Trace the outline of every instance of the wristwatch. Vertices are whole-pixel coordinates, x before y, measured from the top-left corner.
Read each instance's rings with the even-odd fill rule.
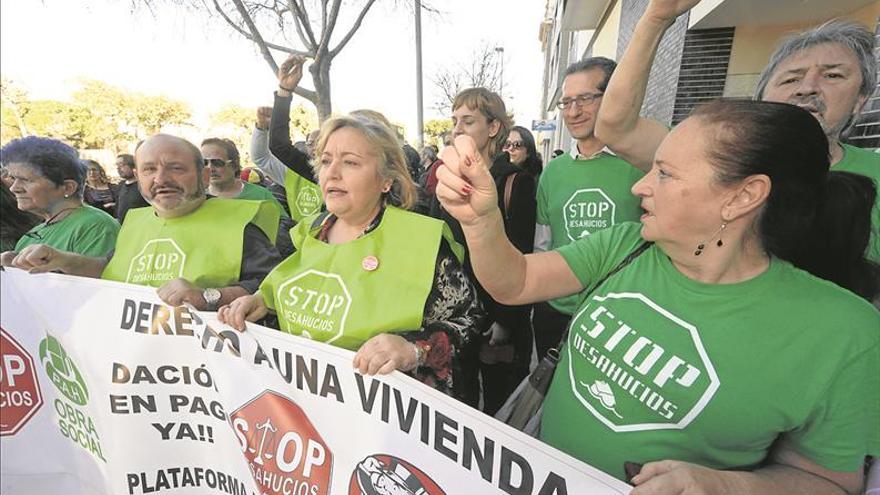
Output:
[[[206,302],[207,306],[207,310],[212,311],[217,311],[221,297],[221,293],[219,289],[213,288],[208,288],[204,290],[202,295]]]

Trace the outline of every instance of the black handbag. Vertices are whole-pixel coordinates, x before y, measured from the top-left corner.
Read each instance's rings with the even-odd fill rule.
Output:
[[[560,341],[556,347],[550,349],[545,357],[541,359],[536,367],[517,387],[496,414],[495,418],[535,438],[539,435],[544,399],[552,381],[555,371],[560,359],[560,352],[567,339],[569,329],[565,330]],[[588,294],[592,293],[610,277],[629,264],[651,246],[652,242],[644,242],[624,258],[618,265],[595,284]]]

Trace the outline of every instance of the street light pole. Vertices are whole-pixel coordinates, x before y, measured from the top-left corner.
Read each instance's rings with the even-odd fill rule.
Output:
[[[424,146],[424,140],[423,90],[422,84],[423,80],[422,69],[421,25],[421,0],[416,0],[415,5],[415,27],[416,49],[416,59],[417,85],[416,89],[417,93],[417,122],[418,150],[421,151]]]
[[[500,60],[500,71],[499,92],[499,96],[503,96],[503,82],[504,60],[504,47],[494,47],[494,51],[499,54]]]

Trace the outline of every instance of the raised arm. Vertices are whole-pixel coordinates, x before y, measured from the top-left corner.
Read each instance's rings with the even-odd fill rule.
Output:
[[[453,147],[447,147],[441,152],[443,164],[438,171],[437,197],[444,209],[460,222],[467,242],[471,263],[478,280],[494,299],[504,304],[517,305],[552,299],[580,291],[583,287],[562,256],[555,252],[524,255],[514,247],[505,234],[500,210],[497,205],[497,192],[487,164],[483,163],[472,139],[468,136],[458,136]]]
[[[272,107],[259,107],[257,110],[257,117],[255,127],[252,134],[250,149],[251,158],[260,170],[264,172],[275,182],[283,186],[287,167],[270,152],[268,141],[268,135],[272,111]]]
[[[275,95],[270,125],[269,142],[269,151],[288,168],[311,182],[318,183],[310,165],[308,155],[294,147],[291,141],[289,125],[292,90],[298,83],[302,76],[303,65],[306,60],[302,58],[292,54],[279,68],[278,74],[279,88]]]
[[[645,171],[650,170],[657,147],[669,131],[659,122],[639,116],[643,104],[651,68],[662,37],[678,16],[692,8],[700,0],[652,0],[637,24],[630,41],[607,87],[597,118],[595,129],[595,135],[624,160]]]

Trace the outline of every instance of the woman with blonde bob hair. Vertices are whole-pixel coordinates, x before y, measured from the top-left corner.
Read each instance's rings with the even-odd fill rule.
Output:
[[[296,251],[267,276],[256,295],[239,298],[218,311],[220,320],[243,332],[247,321],[256,321],[272,311],[277,314],[280,330],[355,351],[353,365],[363,374],[385,374],[399,369],[450,395],[461,396],[453,387],[460,350],[468,345],[483,314],[473,287],[461,266],[461,246],[456,243],[443,222],[407,211],[416,203],[416,189],[407,171],[400,146],[393,131],[376,115],[362,113],[332,118],[323,125],[317,145],[314,166],[327,210],[302,221],[291,232]]]

